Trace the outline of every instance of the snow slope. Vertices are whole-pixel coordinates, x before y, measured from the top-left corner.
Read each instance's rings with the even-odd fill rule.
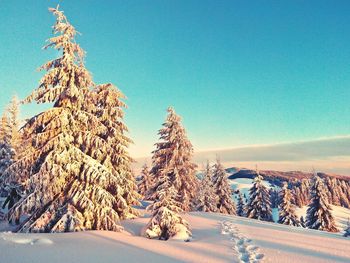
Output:
[[[349,239],[344,238],[337,234],[286,226],[278,224],[263,222],[251,219],[212,213],[193,212],[185,216],[192,228],[193,238],[192,242],[185,242],[174,240],[167,241],[149,240],[140,236],[141,230],[147,222],[149,215],[145,213],[144,217],[134,220],[127,220],[123,222],[125,231],[121,233],[102,231],[97,231],[57,234],[17,234],[6,232],[0,233],[0,262],[22,263],[43,262],[86,262],[90,263],[101,262],[213,262],[332,262],[350,262]]]
[[[334,216],[336,223],[337,227],[340,231],[340,234],[342,234],[347,225],[348,220],[350,220],[350,209],[344,208],[345,207],[336,206],[332,205],[332,215]],[[239,189],[243,195],[244,194],[246,195],[245,196],[249,197],[249,190],[252,186],[253,184],[253,180],[248,178],[238,178],[229,181],[230,184],[232,189],[235,190]],[[299,218],[303,216],[305,220],[306,216],[307,206],[305,206],[301,208],[297,207],[296,212]],[[272,209],[273,215],[273,219],[276,223],[278,220],[278,211],[277,207]],[[269,182],[267,181],[263,181],[264,185],[269,188],[270,188],[274,187],[278,192],[279,188],[276,186],[271,186]],[[235,200],[237,200],[237,196],[234,196]]]
[[[343,207],[331,205],[332,209],[332,214],[335,219],[336,225],[338,229],[339,229],[341,234],[344,233],[344,229],[346,228],[348,220],[350,219],[350,209],[348,209]],[[306,212],[308,207],[306,206],[305,206],[301,208],[297,207],[296,212],[296,213],[300,219],[301,216],[303,216],[305,220],[306,216]]]

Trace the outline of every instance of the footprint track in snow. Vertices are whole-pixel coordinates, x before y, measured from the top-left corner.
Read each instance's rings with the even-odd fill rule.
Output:
[[[225,221],[221,223],[222,228],[221,231],[222,234],[229,235],[230,233],[231,237],[230,240],[234,242],[234,246],[232,247],[234,251],[234,255],[237,256],[240,261],[240,262],[247,263],[258,263],[262,262],[264,258],[264,254],[260,253],[259,251],[259,247],[252,244],[252,240],[245,237],[240,233],[238,229],[234,224],[233,222],[229,221]]]

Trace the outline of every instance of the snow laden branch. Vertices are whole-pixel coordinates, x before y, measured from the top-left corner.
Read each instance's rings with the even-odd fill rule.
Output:
[[[38,88],[24,102],[54,103],[54,107],[31,118],[23,127],[23,150],[16,161],[7,171],[18,174],[25,183],[28,194],[19,201],[8,213],[8,219],[17,219],[26,214],[27,218],[19,227],[19,232],[55,232],[76,231],[93,229],[118,231],[122,229],[119,223],[121,219],[137,217],[138,212],[131,206],[139,203],[136,183],[130,167],[132,160],[128,153],[128,148],[131,141],[127,136],[127,128],[123,121],[125,104],[122,100],[126,97],[112,84],[96,85],[84,65],[85,51],[75,42],[76,30],[68,21],[62,11],[57,8],[48,9],[56,16],[56,22],[53,28],[54,37],[50,38],[45,48],[54,48],[62,54],[57,58],[43,65],[41,69],[47,71],[41,80]]]

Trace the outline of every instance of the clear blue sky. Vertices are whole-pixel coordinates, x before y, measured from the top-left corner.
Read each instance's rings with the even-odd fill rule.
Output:
[[[134,156],[145,155],[151,151],[157,138],[157,132],[164,119],[167,106],[172,105],[183,118],[184,124],[196,150],[231,147],[245,145],[279,143],[350,134],[350,1],[277,1],[188,1],[140,0],[136,1],[74,0],[53,1],[45,0],[0,0],[0,86],[1,92],[0,107],[4,108],[14,92],[22,99],[36,87],[41,75],[35,69],[55,56],[54,52],[41,50],[45,40],[51,36],[51,29],[54,19],[46,9],[59,3],[71,22],[82,35],[77,40],[87,52],[87,67],[92,72],[95,82],[113,82],[128,96],[126,120],[135,143],[132,149]],[[23,107],[23,116],[27,117],[43,108],[35,105]]]

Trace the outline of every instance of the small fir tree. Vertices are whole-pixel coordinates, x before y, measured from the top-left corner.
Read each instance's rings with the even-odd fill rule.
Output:
[[[236,214],[239,216],[245,216],[245,204],[244,199],[240,190],[238,193],[238,201],[237,205]]]
[[[308,207],[307,211],[306,222],[306,226],[311,229],[315,229],[320,230],[331,232],[338,232],[338,229],[336,228],[334,219],[331,212],[332,210],[331,206],[329,205],[327,196],[325,192],[325,188],[321,178],[315,173],[312,182],[310,191],[311,193],[311,202]]]
[[[151,176],[153,183],[149,196],[151,200],[156,200],[158,195],[157,190],[158,181],[164,170],[171,174],[172,180],[172,184],[178,192],[176,201],[178,201],[181,205],[182,210],[186,211],[190,211],[193,206],[198,185],[198,181],[195,174],[196,165],[192,163],[193,149],[191,142],[187,138],[186,132],[181,123],[181,119],[175,112],[173,108],[169,107],[168,110],[168,115],[164,124],[158,133],[160,137],[159,141],[156,145],[156,150],[153,151],[152,161]]]
[[[235,204],[232,198],[232,191],[227,178],[226,172],[223,166],[218,159],[217,162],[214,166],[213,170],[213,174],[214,186],[218,200],[217,204],[218,212],[226,214],[231,214],[235,215],[236,213],[236,209]]]
[[[286,182],[283,186],[282,190],[280,192],[279,197],[280,201],[279,206],[279,218],[278,223],[288,225],[297,226],[301,226],[301,224],[295,212],[295,208],[293,204],[291,202],[291,196],[292,198],[291,192],[288,188],[288,186]]]
[[[0,189],[8,188],[9,182],[8,177],[10,177],[12,184],[18,183],[22,183],[20,179],[17,175],[17,173],[11,172],[6,172],[8,167],[16,161],[18,151],[21,146],[21,134],[19,131],[19,102],[16,96],[14,96],[11,101],[9,105],[3,115],[1,123],[0,132]]]
[[[257,174],[254,180],[254,184],[250,190],[250,198],[246,208],[248,218],[252,218],[265,221],[272,221],[272,212],[271,208],[269,192],[267,188],[264,186],[263,182],[263,178],[259,173],[257,170]]]
[[[6,186],[5,182],[6,180],[6,176],[5,172],[10,166],[14,161],[15,155],[15,151],[11,144],[12,140],[12,132],[11,127],[9,123],[10,121],[8,117],[8,111],[5,111],[2,116],[0,125],[0,192],[2,192]]]
[[[160,175],[157,182],[156,190],[157,194],[157,199],[146,209],[152,211],[152,216],[144,231],[144,236],[151,238],[157,238],[163,240],[167,240],[173,237],[178,233],[183,232],[186,236],[187,240],[191,235],[187,221],[182,218],[179,213],[184,212],[181,208],[181,204],[177,200],[178,191],[173,184],[173,174],[165,170]]]
[[[196,210],[206,212],[217,212],[218,210],[217,206],[218,202],[218,197],[216,194],[212,179],[212,171],[209,163],[208,161],[203,174],[203,178],[200,184],[198,194],[196,205]]]
[[[16,153],[21,145],[21,134],[19,130],[20,121],[19,118],[19,101],[17,97],[18,96],[13,96],[13,97],[7,109],[8,115],[8,129],[10,133],[10,144]]]

